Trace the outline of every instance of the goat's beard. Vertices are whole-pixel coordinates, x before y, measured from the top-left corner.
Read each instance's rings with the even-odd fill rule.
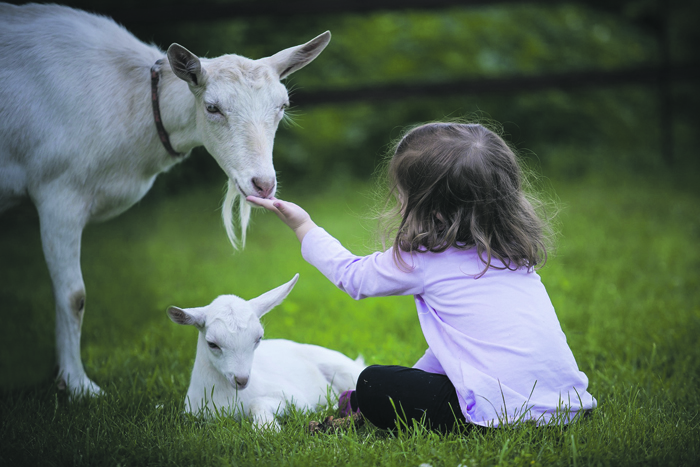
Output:
[[[244,248],[246,240],[246,233],[249,222],[251,210],[251,206],[238,190],[234,181],[230,179],[228,181],[227,191],[222,208],[222,219],[228,238],[234,249],[238,250]],[[238,200],[237,207],[239,224],[237,230],[234,224],[233,215],[237,199]],[[239,229],[239,233],[235,232]]]

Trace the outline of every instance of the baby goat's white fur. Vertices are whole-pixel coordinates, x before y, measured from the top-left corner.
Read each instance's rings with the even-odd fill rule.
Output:
[[[226,230],[235,247],[238,240],[232,225],[231,210],[238,196],[242,200],[246,195],[273,196],[277,186],[272,160],[273,138],[288,101],[288,93],[280,80],[312,61],[331,40],[328,31],[307,43],[255,61],[235,54],[202,60],[175,43],[165,53],[154,46],[144,44],[112,20],[63,6],[30,4],[19,6],[0,3],[0,212],[27,197],[33,201],[39,214],[43,250],[53,284],[56,307],[56,340],[59,374],[72,393],[99,393],[99,388],[86,376],[80,357],[80,336],[86,296],[80,265],[81,232],[87,223],[107,219],[122,213],[145,195],[157,176],[184,158],[170,156],[158,138],[152,110],[150,69],[161,59],[159,92],[161,117],[175,151],[187,155],[195,147],[204,145],[229,178],[229,191],[222,211]],[[240,201],[241,238],[243,242],[250,206]]]
[[[336,395],[355,387],[357,379],[364,366],[361,358],[355,361],[336,351],[314,345],[302,344],[283,339],[263,340],[263,329],[258,319],[283,301],[293,288],[298,278],[298,273],[291,281],[249,301],[230,295],[221,296],[205,307],[185,309],[170,307],[166,312],[175,323],[195,326],[199,331],[196,356],[186,400],[186,408],[189,412],[208,414],[218,413],[249,416],[258,427],[277,427],[274,415],[288,404],[293,404],[300,409],[315,409],[327,403],[328,387]]]

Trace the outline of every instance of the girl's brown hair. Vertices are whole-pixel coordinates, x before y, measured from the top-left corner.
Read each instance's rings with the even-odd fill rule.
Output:
[[[499,135],[479,124],[441,123],[428,123],[412,129],[400,140],[388,165],[389,196],[397,196],[401,220],[397,227],[393,243],[395,259],[399,267],[407,267],[399,252],[441,252],[450,247],[462,249],[476,248],[485,265],[478,278],[492,266],[492,258],[500,260],[506,268],[515,270],[521,267],[533,268],[543,265],[547,256],[547,244],[546,226],[533,207],[534,198],[528,197],[523,189],[524,179],[516,155]]]

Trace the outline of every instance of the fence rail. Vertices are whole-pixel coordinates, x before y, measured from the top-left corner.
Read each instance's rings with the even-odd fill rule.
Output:
[[[338,88],[309,91],[299,90],[294,91],[292,97],[294,104],[310,105],[364,101],[383,101],[419,97],[439,97],[464,94],[477,94],[527,92],[554,89],[568,90],[577,88],[606,87],[625,85],[649,85],[660,84],[667,79],[674,82],[700,81],[700,64],[672,66],[665,70],[660,67],[648,66],[606,71],[594,70],[538,75],[524,75],[505,77],[477,78],[445,82],[427,83],[395,83],[352,88]]]

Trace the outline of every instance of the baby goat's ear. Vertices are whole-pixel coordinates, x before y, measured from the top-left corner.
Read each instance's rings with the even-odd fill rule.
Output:
[[[192,325],[200,327],[205,323],[204,314],[195,309],[182,309],[171,305],[167,310],[168,315],[173,322],[183,325]]]
[[[296,274],[289,282],[248,301],[259,318],[271,310],[282,302],[286,298],[293,288],[298,280],[299,274]]]

